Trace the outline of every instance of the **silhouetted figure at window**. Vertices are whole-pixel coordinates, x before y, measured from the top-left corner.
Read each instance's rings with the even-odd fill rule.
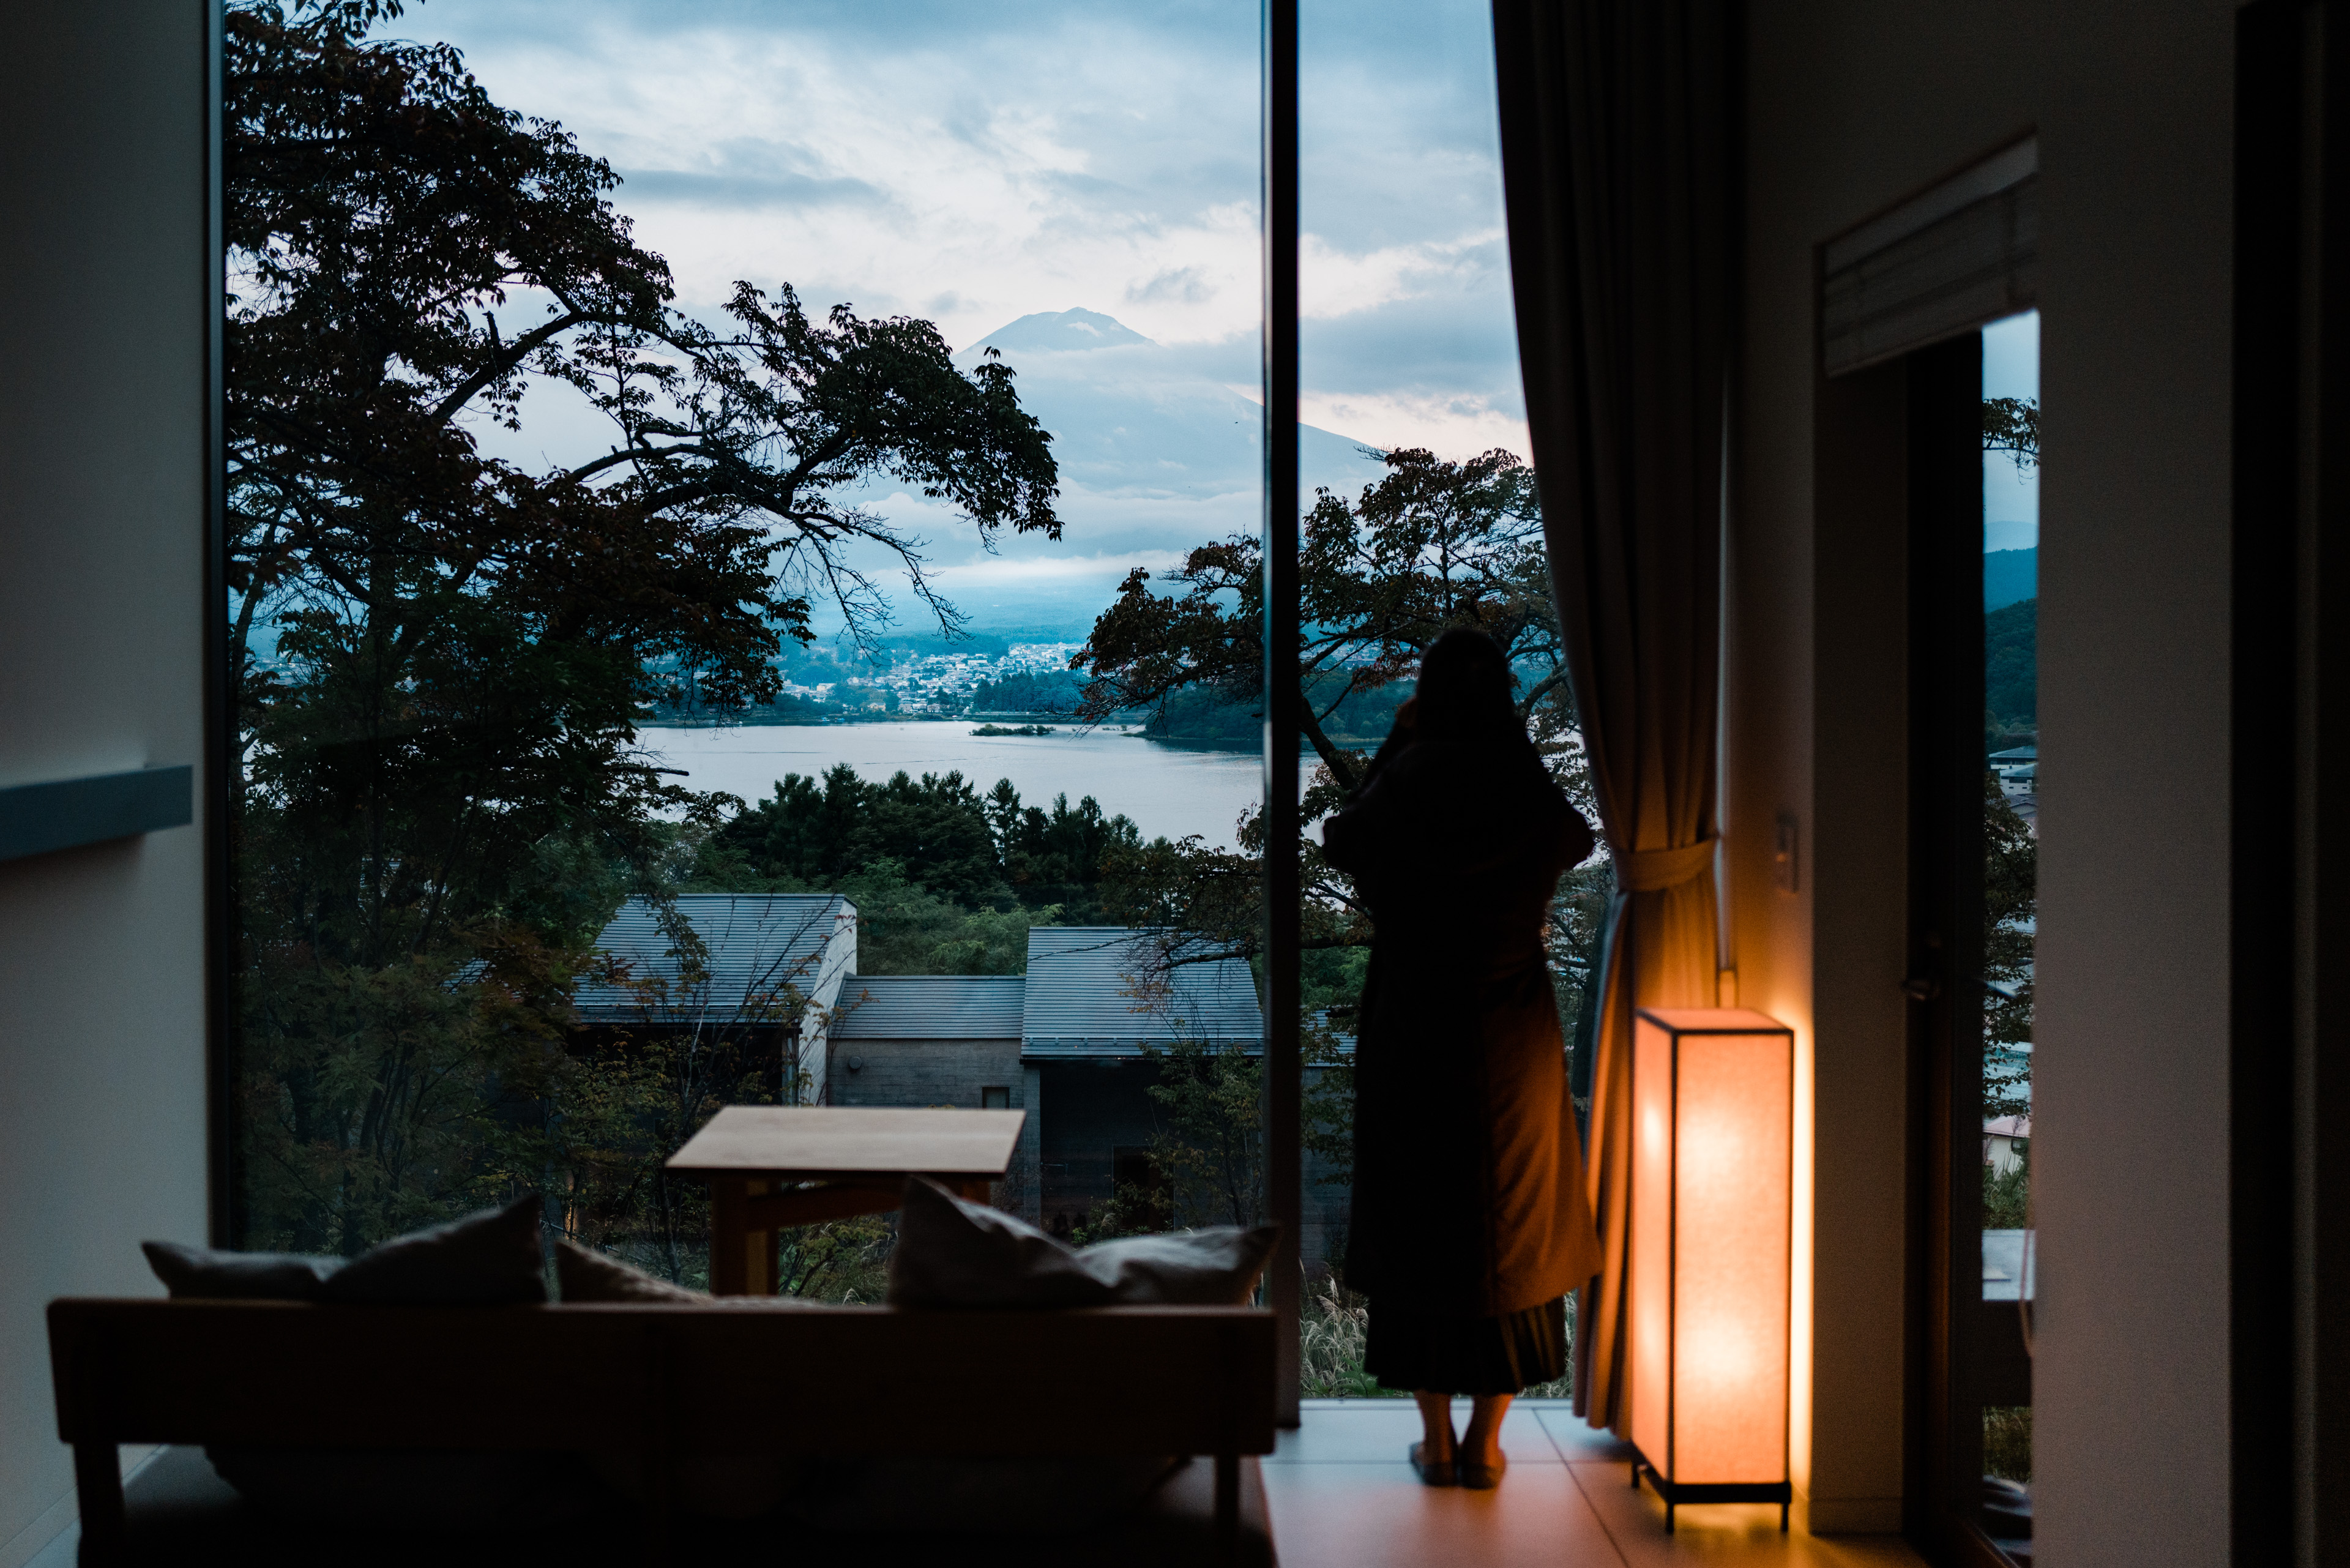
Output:
[[[1566,1365],[1563,1296],[1596,1272],[1601,1258],[1585,1185],[1555,995],[1541,934],[1558,877],[1591,852],[1593,834],[1547,774],[1513,704],[1510,671],[1499,647],[1481,632],[1452,630],[1428,650],[1418,685],[1352,805],[1325,825],[1328,858],[1355,877],[1377,929],[1357,1039],[1354,1191],[1347,1263],[1348,1283],[1370,1298],[1366,1367],[1386,1386],[1415,1392],[1427,1428],[1412,1461],[1430,1484],[1496,1485],[1503,1467],[1498,1428],[1513,1395],[1563,1375]],[[1455,1445],[1449,1398],[1473,1395],[1472,1419]]]

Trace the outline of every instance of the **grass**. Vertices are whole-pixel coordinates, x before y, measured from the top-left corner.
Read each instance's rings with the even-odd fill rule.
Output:
[[[2026,1484],[2032,1480],[2032,1407],[1983,1407],[1983,1469],[1986,1475]]]
[[[1300,1314],[1302,1397],[1312,1398],[1407,1398],[1409,1392],[1387,1387],[1362,1368],[1369,1314],[1367,1300],[1327,1277],[1318,1281],[1308,1280]],[[1567,1398],[1572,1395],[1572,1364],[1566,1375],[1556,1380],[1527,1386],[1519,1397],[1530,1398]],[[1567,1298],[1568,1344],[1573,1344],[1575,1299]]]

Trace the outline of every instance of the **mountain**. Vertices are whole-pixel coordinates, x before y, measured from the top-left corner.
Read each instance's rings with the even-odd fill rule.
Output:
[[[1983,558],[1984,586],[1984,607],[1987,613],[2036,597],[2036,548],[1988,552]]]
[[[1007,353],[1017,350],[1073,351],[1130,344],[1149,344],[1150,340],[1109,317],[1079,307],[1057,313],[1036,313],[1025,316],[981,338],[962,354],[992,348]]]

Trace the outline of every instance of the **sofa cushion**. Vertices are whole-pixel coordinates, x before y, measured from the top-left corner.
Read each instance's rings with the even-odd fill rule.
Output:
[[[546,1300],[539,1238],[541,1199],[532,1195],[499,1210],[487,1210],[393,1239],[348,1262],[338,1258],[281,1253],[222,1251],[162,1241],[141,1242],[142,1251],[172,1298],[307,1300],[372,1304],[497,1304]]]
[[[378,1527],[536,1529],[568,1517],[598,1490],[577,1460],[567,1455],[412,1450],[364,1451],[213,1446],[204,1452],[220,1477],[257,1507],[287,1519]],[[351,1261],[286,1254],[220,1252],[164,1242],[141,1243],[151,1266],[174,1298],[203,1296],[384,1304],[496,1304],[546,1300],[539,1240],[541,1199],[535,1196],[393,1239]]]
[[[342,1258],[283,1253],[224,1251],[151,1240],[140,1244],[151,1266],[173,1299],[314,1300],[325,1280],[343,1265]]]
[[[1277,1227],[1208,1229],[1174,1234],[1123,1238],[1076,1251],[1014,1215],[957,1198],[934,1182],[918,1177],[908,1181],[897,1243],[891,1258],[888,1300],[891,1305],[928,1308],[1051,1308],[1123,1304],[1235,1305],[1247,1303],[1279,1234]]]
[[[669,1302],[682,1304],[707,1304],[714,1298],[654,1276],[608,1255],[558,1237],[553,1248],[557,1287],[562,1301],[568,1303]]]
[[[486,1210],[386,1241],[335,1271],[320,1286],[316,1299],[325,1302],[381,1304],[444,1305],[543,1303],[546,1298],[540,1240],[542,1199],[531,1194],[500,1210]]]

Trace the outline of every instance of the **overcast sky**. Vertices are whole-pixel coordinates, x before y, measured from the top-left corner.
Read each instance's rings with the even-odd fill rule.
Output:
[[[959,348],[1023,315],[1082,306],[1109,314],[1162,344],[1188,346],[1227,383],[1253,389],[1259,374],[1259,10],[1256,0],[1187,0],[1151,5],[952,0],[424,0],[388,30],[455,43],[502,104],[561,122],[626,178],[615,202],[676,271],[682,305],[714,306],[736,279],[795,285],[812,306],[851,301],[861,314],[915,313],[932,319]],[[1308,0],[1304,18],[1305,367],[1307,421],[1379,445],[1426,444],[1452,455],[1525,442],[1507,291],[1488,11],[1482,0],[1358,4]]]
[[[1986,551],[2037,547],[2039,467],[2021,465],[2005,453],[1984,453],[1984,517]],[[2035,310],[1990,325],[1983,331],[1983,396],[2037,399],[2039,395],[2039,317]]]

